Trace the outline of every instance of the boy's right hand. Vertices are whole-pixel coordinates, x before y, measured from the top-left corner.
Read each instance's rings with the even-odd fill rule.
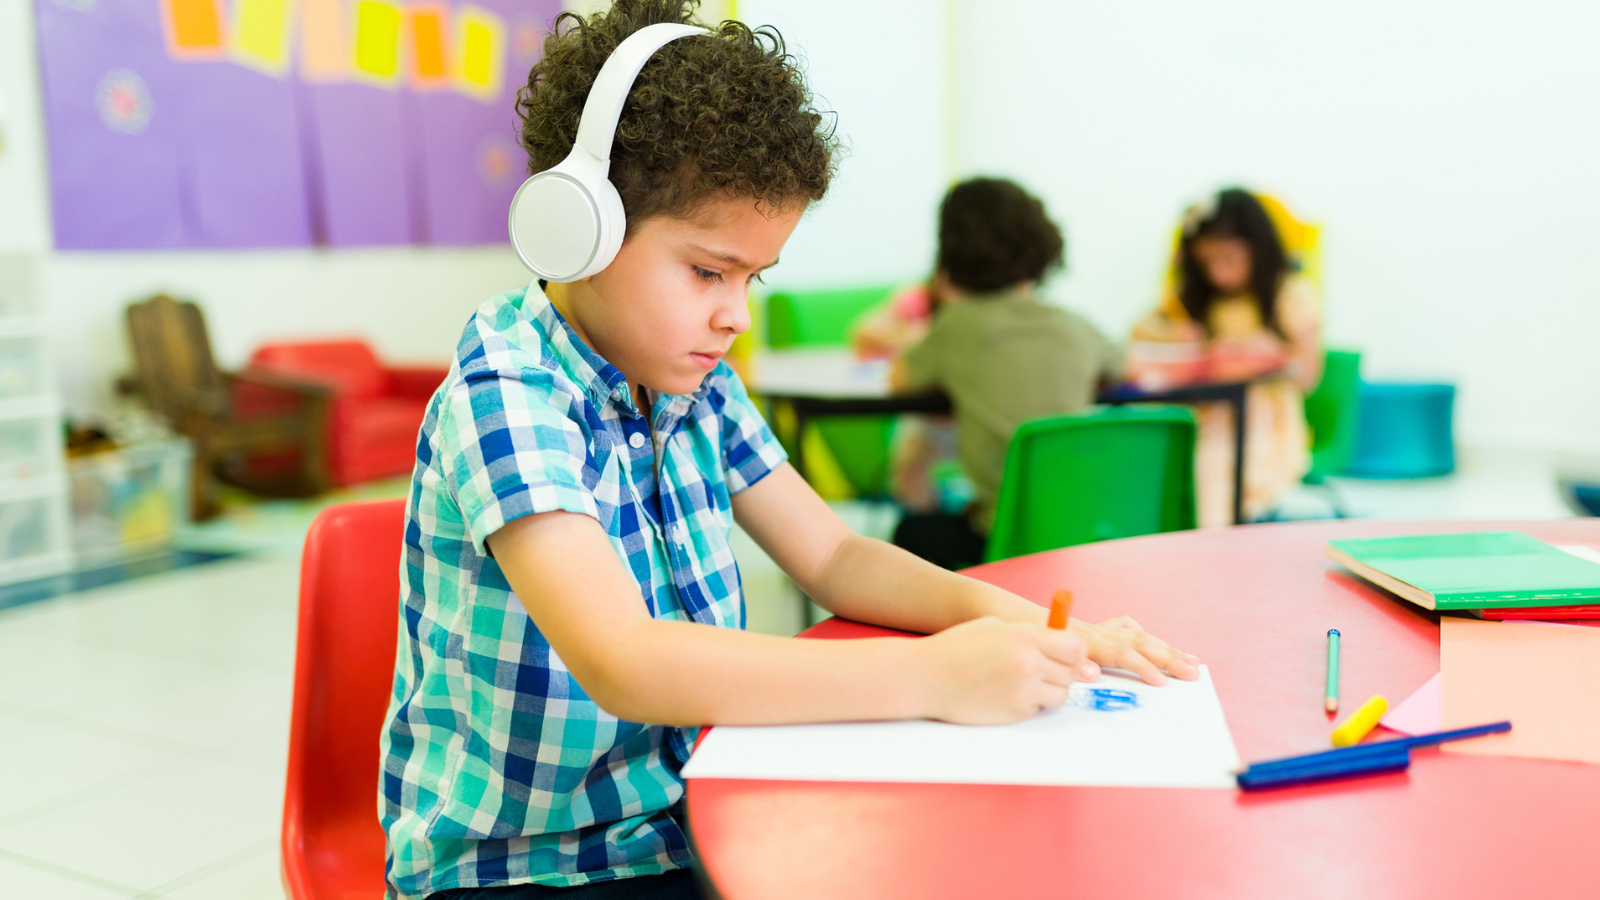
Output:
[[[1008,623],[991,616],[968,621],[918,641],[930,685],[925,717],[960,724],[1002,724],[1022,720],[1043,709],[1056,707],[1066,702],[1071,683],[1092,678],[1097,671],[1088,658],[1086,645],[1075,634],[1032,625]]]

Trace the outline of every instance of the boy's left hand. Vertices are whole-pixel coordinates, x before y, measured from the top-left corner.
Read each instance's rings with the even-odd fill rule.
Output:
[[[1069,628],[1085,642],[1090,660],[1099,666],[1124,669],[1136,673],[1146,684],[1159,685],[1166,683],[1163,671],[1183,680],[1193,680],[1199,677],[1198,658],[1182,651],[1151,635],[1129,616],[1119,616],[1098,624],[1092,624],[1073,619]]]

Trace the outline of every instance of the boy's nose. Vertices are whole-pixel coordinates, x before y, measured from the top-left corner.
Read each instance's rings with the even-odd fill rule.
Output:
[[[727,329],[738,335],[749,330],[752,325],[748,293],[738,292],[728,303],[721,305],[713,317],[712,326],[717,329]]]

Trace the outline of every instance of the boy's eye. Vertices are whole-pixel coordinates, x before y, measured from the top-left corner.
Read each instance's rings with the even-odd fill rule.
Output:
[[[692,266],[693,271],[700,280],[707,282],[722,282],[722,273],[697,266]]]
[[[753,273],[748,280],[749,283],[757,283],[766,284],[760,273]]]

